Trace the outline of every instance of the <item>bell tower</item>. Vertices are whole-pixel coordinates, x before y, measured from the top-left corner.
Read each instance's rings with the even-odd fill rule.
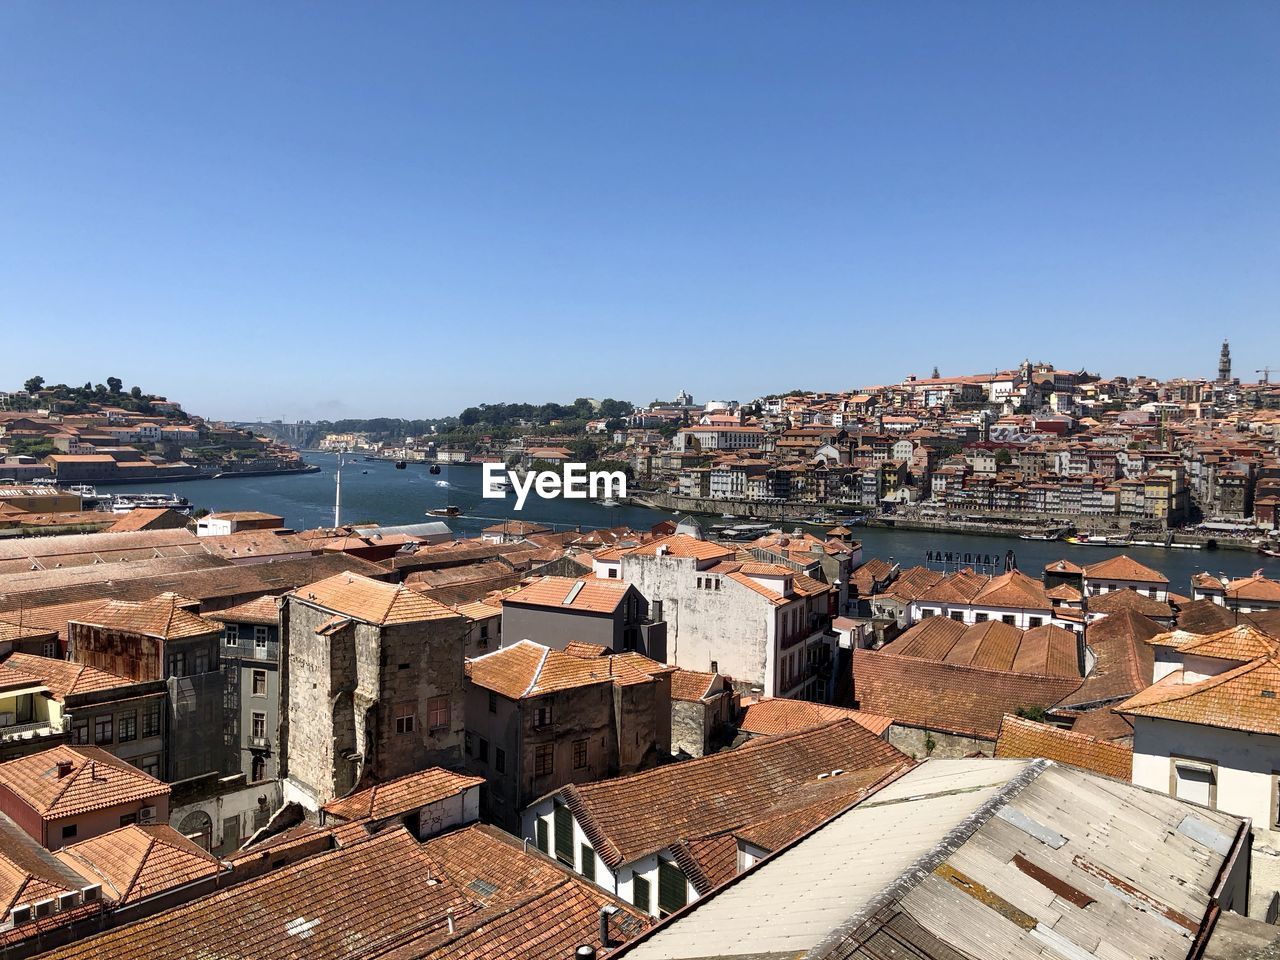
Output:
[[[1231,361],[1228,341],[1224,340],[1221,349],[1218,364],[1218,381],[1225,383],[1231,381]]]

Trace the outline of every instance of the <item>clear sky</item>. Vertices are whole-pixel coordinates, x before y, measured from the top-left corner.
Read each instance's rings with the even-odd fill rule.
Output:
[[[51,382],[102,382],[110,374],[179,399],[193,412],[240,418],[443,415],[480,401],[537,401],[612,396],[644,402],[688,388],[699,400],[895,381],[908,374],[983,372],[1030,359],[1118,374],[1212,375],[1221,338],[1230,337],[1238,375],[1280,362],[1280,3],[1262,2],[986,3],[812,2],[154,3],[5,0],[0,14],[0,390],[38,373]]]

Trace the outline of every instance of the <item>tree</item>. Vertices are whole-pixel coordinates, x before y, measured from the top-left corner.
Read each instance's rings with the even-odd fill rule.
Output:
[[[935,365],[932,371],[932,379],[939,379],[940,377],[939,368]]]
[[[108,377],[106,381],[107,388],[112,395],[121,393],[123,386],[123,381],[116,377]]]
[[[24,382],[24,389],[27,393],[32,394],[38,393],[43,387],[45,382],[44,378],[40,376],[34,376]]]
[[[1008,449],[1002,449],[997,451],[995,456],[995,460],[998,465],[1009,465],[1012,461],[1012,455]]]
[[[143,396],[142,389],[136,385],[130,389],[130,395],[136,400],[141,400]]]

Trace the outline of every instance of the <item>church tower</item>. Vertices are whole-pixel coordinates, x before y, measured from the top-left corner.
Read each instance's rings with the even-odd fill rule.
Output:
[[[1218,365],[1218,381],[1225,383],[1231,381],[1231,363],[1229,346],[1228,341],[1224,340],[1220,353]]]

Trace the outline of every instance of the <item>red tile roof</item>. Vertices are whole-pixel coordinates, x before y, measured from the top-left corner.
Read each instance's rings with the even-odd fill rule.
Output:
[[[169,786],[128,763],[96,747],[59,745],[50,749],[0,764],[0,782],[21,798],[46,821],[72,817],[91,811],[129,804],[169,795]],[[57,773],[59,762],[70,763],[70,772],[60,778]]]
[[[521,699],[581,687],[605,683],[624,685],[653,682],[653,674],[671,669],[637,654],[623,654],[585,658],[542,646],[526,639],[467,661],[466,670],[471,683],[511,699]]]
[[[1261,658],[1203,680],[1187,683],[1182,671],[1176,671],[1114,708],[1126,714],[1280,736],[1280,660]]]
[[[113,600],[105,602],[91,613],[76,622],[125,632],[141,634],[166,640],[180,639],[220,632],[221,626],[184,609],[196,603],[168,591],[152,599],[140,602]]]
[[[1131,778],[1133,753],[1132,748],[1007,714],[1003,720],[996,743],[995,756],[1002,758],[1045,758],[1127,781]]]
[[[887,651],[854,650],[853,665],[855,695],[859,709],[893,716],[896,724],[931,729],[995,741],[1003,715],[1021,708],[1050,708],[1080,686],[1080,677],[1044,677],[895,655]]]
[[[801,785],[835,769],[851,771],[882,767],[885,774],[910,762],[906,756],[849,719],[792,734],[757,739],[740,748],[620,778],[589,784],[570,784],[557,791],[591,841],[601,859],[612,867],[635,861],[678,840],[705,836],[761,820]]]
[[[622,602],[630,588],[630,584],[617,580],[610,580],[588,577],[583,579],[555,576],[543,576],[528,582],[520,589],[503,597],[503,604],[520,604],[591,613],[613,613]]]
[[[403,814],[463,793],[484,783],[484,778],[464,775],[437,767],[433,767],[357,790],[344,797],[330,801],[322,807],[326,814],[342,821],[351,821],[363,819],[382,820]]]
[[[759,735],[774,735],[795,732],[844,718],[852,720],[877,736],[882,736],[894,721],[891,717],[841,707],[780,698],[765,698],[744,708],[738,727],[743,732]]]
[[[389,584],[352,573],[343,573],[297,589],[291,596],[324,609],[375,625],[392,625],[453,618],[460,616],[444,605],[402,585]]]
[[[56,854],[63,863],[85,876],[88,882],[103,884],[104,898],[120,904],[132,903],[198,880],[215,876],[223,869],[218,859],[167,825],[140,825],[134,824],[65,847]]]
[[[1086,565],[1083,572],[1086,579],[1097,580],[1117,580],[1143,582],[1168,585],[1169,581],[1163,574],[1134,560],[1127,555],[1121,554],[1093,564]]]
[[[0,677],[13,674],[33,679],[48,687],[54,699],[62,703],[70,695],[99,692],[132,685],[135,681],[92,667],[69,661],[18,652],[10,655],[0,666]]]

